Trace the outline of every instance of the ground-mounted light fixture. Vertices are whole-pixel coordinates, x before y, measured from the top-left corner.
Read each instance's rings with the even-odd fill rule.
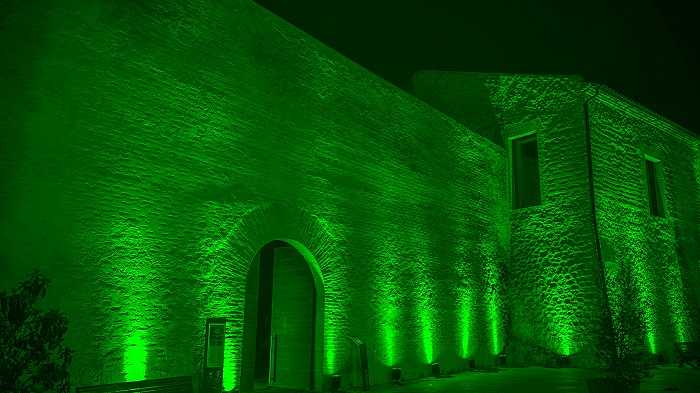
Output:
[[[571,367],[571,356],[569,355],[559,355],[556,360],[556,367],[560,368],[564,368]]]
[[[440,364],[436,362],[431,364],[431,372],[432,376],[436,378],[440,377],[441,373]]]
[[[666,364],[666,360],[665,356],[661,353],[659,353],[655,355],[655,360],[656,364],[661,365]]]
[[[397,384],[401,383],[402,372],[401,368],[395,367],[391,369],[391,381],[396,384]]]
[[[333,374],[330,378],[330,386],[329,388],[330,392],[337,392],[340,390],[341,384],[341,375],[337,374]]]
[[[497,356],[497,365],[501,367],[502,367],[506,366],[507,362],[507,355],[504,351]]]

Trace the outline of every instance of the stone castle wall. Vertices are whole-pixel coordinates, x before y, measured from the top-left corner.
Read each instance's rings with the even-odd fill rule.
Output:
[[[659,120],[641,118],[632,105],[622,103],[602,91],[597,96],[594,92],[589,106],[591,128],[598,225],[605,265],[610,274],[623,265],[630,267],[634,278],[637,310],[641,313],[644,330],[640,341],[651,352],[665,355],[667,359],[674,356],[673,343],[677,341],[688,341],[697,338],[695,315],[691,310],[697,309],[698,259],[698,183],[694,165],[697,160],[697,140]],[[665,217],[653,216],[650,211],[644,163],[645,155],[660,160],[660,179],[664,186],[663,199],[666,212]],[[610,303],[614,314],[619,308],[619,302],[611,295]]]
[[[228,317],[224,382],[227,389],[237,386],[245,278],[256,251],[271,239],[292,239],[307,247],[323,275],[325,296],[323,374],[349,371],[349,336],[359,337],[369,345],[371,383],[388,382],[390,367],[401,366],[407,379],[428,373],[430,362],[439,361],[445,369],[459,369],[472,357],[487,360],[503,346],[503,297],[500,273],[509,245],[503,149],[347,60],[251,2],[180,1],[167,5],[159,1],[86,3],[78,0],[57,5],[14,2],[4,21],[2,71],[8,86],[0,108],[0,128],[6,131],[0,164],[3,192],[0,201],[0,285],[10,287],[37,266],[52,280],[46,305],[61,309],[70,321],[67,345],[76,350],[71,374],[74,385],[193,374],[201,365],[204,320],[208,317]]]
[[[517,365],[552,365],[558,355],[574,355],[578,365],[594,365],[597,361],[596,349],[603,304],[600,266],[595,256],[595,243],[589,187],[583,104],[583,80],[575,77],[483,74],[433,71],[426,71],[416,74],[414,82],[418,96],[453,116],[483,135],[509,149],[509,138],[529,133],[537,134],[541,196],[541,205],[510,211],[511,250],[506,272],[508,323],[508,349],[509,363]],[[484,101],[489,108],[477,113],[467,107],[474,100]]]

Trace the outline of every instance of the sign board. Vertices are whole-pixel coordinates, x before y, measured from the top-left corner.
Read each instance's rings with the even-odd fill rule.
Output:
[[[210,319],[207,320],[206,365],[207,368],[219,368],[223,367],[224,357],[225,329],[226,320],[220,319]]]

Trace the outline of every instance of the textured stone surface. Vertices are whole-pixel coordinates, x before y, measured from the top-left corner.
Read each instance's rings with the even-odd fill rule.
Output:
[[[559,354],[579,354],[581,364],[593,362],[592,352],[597,343],[595,334],[601,322],[601,286],[596,263],[587,167],[581,88],[583,83],[577,78],[555,77],[516,77],[500,76],[487,82],[492,88],[492,98],[504,130],[514,129],[516,133],[528,127],[536,128],[538,143],[542,205],[513,211],[511,218],[511,256],[508,285],[513,338],[526,343],[523,353],[532,345],[543,346]]]
[[[214,2],[195,0],[164,4],[160,2],[67,2],[37,6],[14,1],[5,21],[7,35],[2,35],[4,94],[0,127],[7,132],[1,163],[3,192],[0,207],[0,247],[2,288],[13,284],[33,267],[41,267],[52,280],[48,304],[64,310],[70,321],[68,345],[76,349],[71,379],[77,385],[195,373],[201,364],[204,319],[215,315],[228,317],[224,387],[233,388],[238,378],[244,286],[249,266],[260,246],[273,239],[292,239],[305,247],[324,279],[324,374],[348,371],[349,334],[369,344],[371,382],[388,381],[390,366],[401,366],[407,378],[428,372],[430,361],[440,361],[445,369],[463,367],[465,357],[490,354],[502,339],[500,266],[507,256],[508,238],[504,151],[460,124],[375,77],[249,1]],[[26,37],[24,48],[16,46],[17,37]],[[42,19],[43,31],[31,23]]]
[[[698,183],[694,172],[693,163],[697,156],[697,140],[661,119],[655,121],[639,114],[644,112],[632,104],[613,99],[614,105],[610,104],[610,93],[603,91],[598,95],[594,95],[590,105],[595,187],[600,236],[606,265],[611,267],[625,263],[632,267],[639,301],[637,305],[642,313],[646,334],[643,342],[650,350],[670,356],[674,355],[672,346],[674,341],[686,341],[697,338],[693,318],[697,309],[698,245]],[[650,214],[644,160],[645,154],[661,160],[661,179],[665,185],[664,200],[667,217],[655,217]]]
[[[452,106],[444,109],[448,112],[459,111],[457,118],[492,140],[499,140],[493,134],[493,127],[497,128],[501,140],[506,141],[510,137],[533,132],[537,133],[542,205],[512,211],[510,217],[511,247],[506,280],[509,317],[509,357],[516,364],[542,364],[556,354],[579,354],[581,364],[591,364],[597,335],[601,321],[602,293],[595,253],[584,128],[583,99],[583,82],[576,77],[519,76],[437,72],[423,72],[414,78],[417,94],[442,110],[443,102],[462,102],[462,96],[490,100],[491,112],[478,114]],[[484,88],[488,93],[484,98]]]
[[[700,277],[698,247],[698,187],[699,183],[698,139],[674,124],[601,87],[590,103],[588,113],[592,137],[593,181],[603,266],[596,262],[585,139],[584,100],[589,100],[596,88],[576,78],[536,76],[517,76],[438,72],[421,72],[414,78],[416,94],[494,141],[494,123],[498,124],[504,138],[528,132],[537,132],[543,205],[513,211],[511,218],[511,257],[507,272],[510,352],[516,363],[528,364],[546,362],[553,352],[588,354],[588,360],[595,360],[595,347],[601,347],[596,336],[607,325],[600,314],[605,300],[601,277],[607,276],[609,285],[615,286],[617,266],[624,262],[632,266],[636,288],[636,306],[643,315],[646,335],[637,339],[645,341],[648,349],[671,356],[672,342],[697,338],[697,312]],[[644,168],[644,153],[661,160],[667,218],[658,218],[650,216]],[[483,87],[487,85],[493,112],[473,112],[462,103],[484,98]],[[619,312],[619,300],[609,300],[614,316]],[[617,291],[609,287],[611,298]]]
[[[11,1],[0,40],[0,68],[4,93],[0,110],[0,287],[7,287],[38,266],[53,280],[47,305],[61,308],[70,318],[68,344],[77,349],[72,376],[75,385],[195,373],[201,365],[204,319],[215,315],[228,317],[225,387],[235,387],[239,376],[245,280],[256,252],[271,239],[294,241],[323,279],[323,374],[351,374],[351,335],[368,344],[371,383],[387,382],[391,366],[401,366],[407,379],[425,375],[435,360],[446,370],[463,368],[468,357],[487,363],[508,344],[509,362],[529,365],[546,363],[553,354],[577,354],[581,365],[594,364],[604,293],[596,258],[586,152],[583,81],[578,78],[465,74],[421,73],[415,81],[419,95],[466,126],[380,80],[249,1],[235,0],[224,5],[204,0],[179,1],[166,6],[154,1],[126,4],[104,1],[88,4],[77,0],[56,5]],[[598,96],[590,102],[595,200],[603,260],[609,274],[621,260],[632,264],[648,337],[659,352],[668,353],[671,341],[697,338],[697,306],[700,301],[700,233],[700,150],[698,143],[653,116],[641,117],[623,103],[615,106]],[[507,151],[498,146],[510,136],[532,131],[538,134],[542,205],[511,212],[507,187]],[[662,159],[668,218],[649,217],[641,151]]]

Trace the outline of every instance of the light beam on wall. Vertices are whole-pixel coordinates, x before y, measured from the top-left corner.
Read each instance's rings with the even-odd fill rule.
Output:
[[[676,253],[672,251],[667,253],[670,257],[667,261],[663,274],[667,277],[666,282],[670,284],[666,290],[666,299],[669,305],[669,312],[674,331],[675,341],[680,342],[685,342],[689,341],[689,329],[690,323],[688,315],[688,309],[684,293],[684,287],[678,259]],[[675,240],[668,243],[673,244],[678,240]]]
[[[399,281],[400,266],[396,257],[396,248],[393,240],[386,238],[382,242],[377,251],[377,259],[374,263],[375,272],[373,276],[373,288],[376,288],[377,318],[379,326],[377,330],[380,349],[379,355],[384,365],[390,367],[397,366],[401,359],[398,329],[401,315],[400,306],[401,287]]]
[[[223,384],[223,388],[228,391],[234,390],[238,383],[239,374],[238,369],[239,352],[237,351],[225,350],[223,362],[224,363]],[[234,328],[231,324],[227,324],[225,328],[225,340],[224,347],[236,344],[233,336],[235,333]]]
[[[312,215],[313,223],[308,223],[311,227],[310,236],[307,240],[309,251],[299,250],[307,261],[317,263],[323,275],[324,297],[324,366],[323,373],[329,376],[339,373],[345,359],[345,344],[347,340],[347,333],[345,329],[347,325],[347,301],[349,297],[345,291],[348,287],[345,261],[343,259],[344,251],[341,247],[345,234],[345,227],[338,223],[331,222],[320,215]],[[329,215],[334,216],[338,214],[337,209],[330,203],[326,201],[323,211]]]
[[[460,346],[459,351],[459,356],[466,359],[471,355],[470,346],[470,337],[472,329],[472,320],[473,296],[471,288],[460,288],[458,292],[457,303],[458,323],[459,325],[457,330],[458,334],[458,342]]]
[[[486,318],[488,322],[488,330],[490,335],[491,351],[494,355],[500,353],[502,348],[500,337],[500,327],[501,323],[500,306],[500,296],[499,292],[500,286],[500,279],[497,265],[495,244],[488,241],[481,242],[481,254],[483,259],[484,279],[486,286],[485,291],[486,311],[487,313]]]
[[[135,330],[128,338],[124,345],[125,350],[124,355],[123,371],[127,381],[137,381],[145,379],[148,354],[146,344],[147,346],[146,340],[144,340],[144,332],[140,330]]]
[[[142,211],[133,211],[121,213],[126,215],[113,220],[110,232],[111,252],[110,259],[111,279],[115,288],[120,288],[113,297],[112,308],[122,310],[114,323],[122,328],[117,331],[123,350],[122,371],[126,381],[142,380],[146,378],[148,370],[148,347],[152,343],[148,331],[148,322],[159,318],[156,307],[159,293],[158,277],[153,266],[159,265],[150,251],[153,246],[152,230],[143,216],[147,215]]]
[[[456,341],[459,346],[458,355],[465,359],[471,356],[471,350],[470,343],[474,322],[474,305],[475,307],[474,284],[475,276],[472,272],[472,262],[468,256],[472,246],[466,235],[467,230],[461,229],[465,233],[455,247],[456,260],[454,264],[455,272],[455,276],[459,283],[454,289],[456,317],[457,326],[456,331],[457,336]]]
[[[238,262],[246,266],[250,261],[237,261],[232,259],[231,239],[236,237],[240,230],[242,223],[240,218],[251,212],[253,208],[248,205],[233,205],[210,201],[203,205],[199,213],[200,221],[199,225],[203,232],[198,244],[198,265],[201,269],[199,281],[203,284],[199,289],[199,298],[203,303],[198,325],[202,332],[201,337],[203,345],[205,327],[207,318],[230,316],[236,300],[231,298],[238,290],[233,284],[232,271]],[[240,341],[242,334],[242,326],[227,323],[225,329],[223,377],[223,387],[227,390],[232,390],[237,386],[239,378],[238,362],[240,357]],[[200,350],[203,356],[204,348],[198,346]]]
[[[436,283],[432,280],[430,271],[431,265],[431,259],[424,254],[428,248],[426,242],[418,239],[417,232],[413,239],[415,260],[411,261],[413,269],[414,282],[415,313],[416,323],[419,330],[419,339],[425,362],[429,364],[433,363],[435,359],[435,347],[434,347],[436,316],[434,293]]]
[[[643,233],[636,233],[642,240],[636,243],[637,250],[632,260],[632,268],[639,299],[639,307],[641,307],[647,342],[649,351],[653,354],[657,354],[657,309],[655,281],[652,277],[648,260],[646,247],[644,247],[645,241],[643,238]],[[634,307],[637,305],[629,305],[628,306]]]

